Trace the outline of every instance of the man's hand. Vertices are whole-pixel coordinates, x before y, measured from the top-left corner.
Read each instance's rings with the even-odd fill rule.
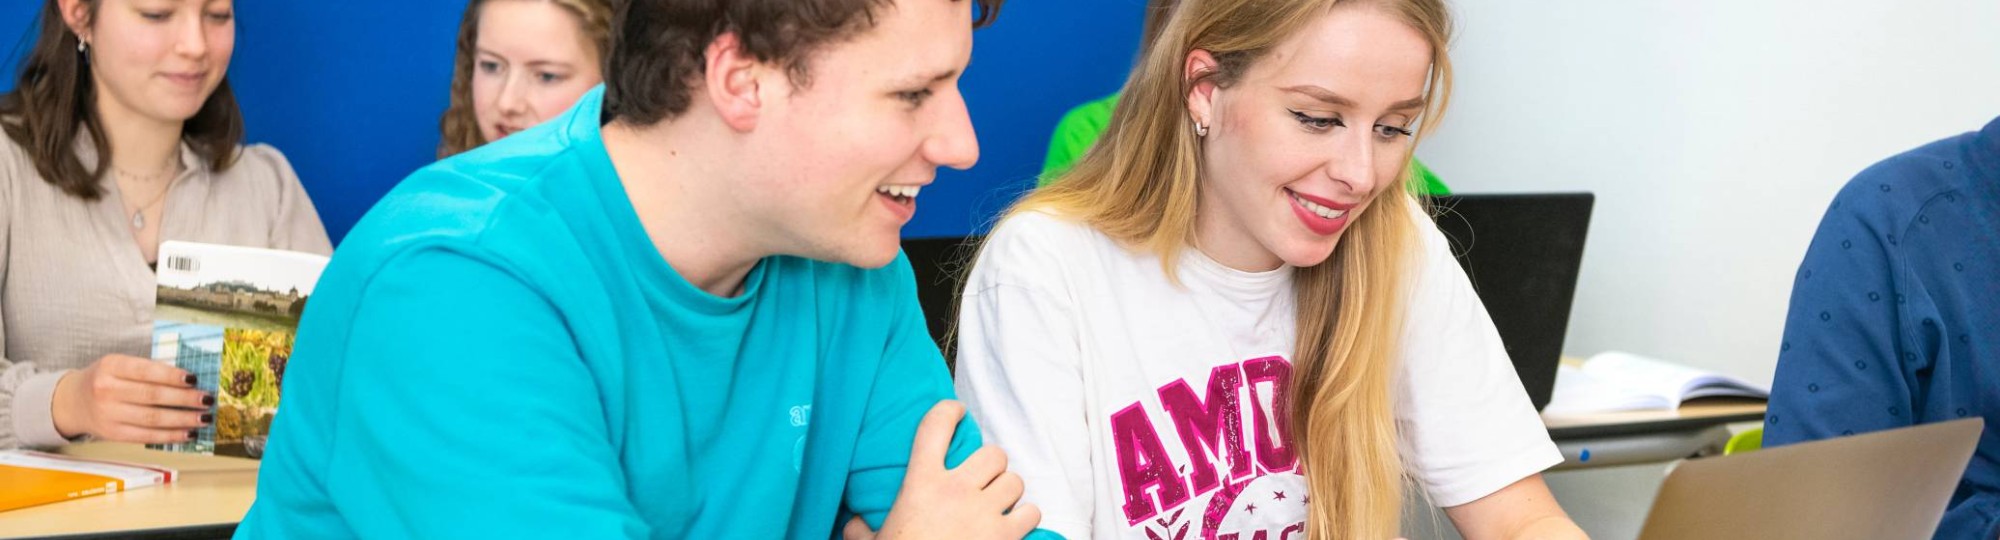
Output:
[[[1007,457],[996,447],[982,447],[954,469],[946,469],[944,461],[957,425],[966,412],[962,404],[948,400],[941,402],[928,412],[917,429],[903,486],[880,532],[872,534],[858,518],[845,525],[843,536],[849,539],[905,540],[931,538],[990,538],[1019,539],[1038,526],[1041,514],[1033,504],[1016,505],[1023,493],[1024,483],[1018,475],[1006,471]]]

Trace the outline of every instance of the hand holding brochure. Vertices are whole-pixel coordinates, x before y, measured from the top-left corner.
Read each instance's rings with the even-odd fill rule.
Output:
[[[161,245],[152,357],[196,374],[199,389],[217,395],[214,426],[201,429],[193,442],[149,446],[157,449],[241,457],[260,458],[279,399],[298,321],[328,258],[304,253],[171,241]]]

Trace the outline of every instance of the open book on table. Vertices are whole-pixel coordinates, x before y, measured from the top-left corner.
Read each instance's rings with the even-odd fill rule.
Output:
[[[1612,351],[1595,355],[1575,366],[1565,364],[1558,369],[1552,399],[1542,413],[1554,416],[1649,410],[1675,410],[1688,400],[1711,397],[1769,399],[1770,389],[1735,377],[1629,353]]]

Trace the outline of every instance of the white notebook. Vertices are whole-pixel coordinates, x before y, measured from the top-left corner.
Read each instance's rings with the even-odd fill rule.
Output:
[[[1674,410],[1687,400],[1706,397],[1732,397],[1769,399],[1770,389],[1738,378],[1630,353],[1612,351],[1592,356],[1579,366],[1564,365],[1558,368],[1552,399],[1542,413],[1555,416],[1643,410]]]

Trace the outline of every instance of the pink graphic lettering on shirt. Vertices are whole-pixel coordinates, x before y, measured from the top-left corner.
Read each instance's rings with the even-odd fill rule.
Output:
[[[1277,540],[1291,540],[1295,537],[1303,539],[1305,535],[1303,534],[1304,523],[1293,525],[1282,530]],[[1218,536],[1216,540],[1242,540],[1239,533],[1229,533]],[[1250,540],[1265,540],[1269,538],[1269,532],[1260,530],[1255,532]]]
[[[1302,498],[1283,496],[1285,492],[1301,493],[1305,487],[1305,479],[1295,474],[1259,470],[1255,476],[1243,481],[1232,481],[1214,494],[1204,509],[1199,540],[1245,540],[1244,536],[1270,539],[1274,533],[1279,540],[1286,540],[1296,534],[1302,537],[1305,525],[1303,519],[1309,509]]]
[[[1302,522],[1285,528],[1280,533],[1277,540],[1291,540],[1296,537],[1301,539],[1305,538],[1304,531],[1305,526]],[[1229,533],[1218,536],[1215,540],[1241,540],[1240,533]],[[1254,533],[1251,540],[1263,540],[1269,538],[1269,531],[1259,530]]]
[[[1172,508],[1187,502],[1190,498],[1184,479],[1177,473],[1148,415],[1138,402],[1112,414],[1111,425],[1124,497],[1123,510],[1131,525],[1135,525],[1159,513],[1161,508]],[[1157,489],[1158,507],[1146,492]]]
[[[1298,465],[1289,423],[1291,364],[1278,355],[1213,367],[1197,393],[1188,378],[1170,382],[1157,388],[1158,410],[1167,416],[1157,429],[1144,401],[1134,402],[1111,415],[1111,428],[1123,491],[1123,509],[1130,525],[1143,529],[1150,540],[1183,540],[1192,522],[1199,522],[1197,538],[1204,540],[1289,540],[1303,537],[1306,503],[1304,478],[1296,473]],[[1170,452],[1162,434],[1178,435],[1184,454]],[[1200,510],[1184,522],[1181,518],[1190,505]],[[1170,423],[1172,432],[1162,431]]]
[[[1272,390],[1271,411],[1269,417],[1262,406],[1252,406],[1258,462],[1269,472],[1287,472],[1294,468],[1296,457],[1289,442],[1293,440],[1290,433],[1289,414],[1290,378],[1291,364],[1282,357],[1273,356],[1250,360],[1243,363],[1243,370],[1249,381],[1248,385],[1253,405],[1262,403],[1258,389],[1260,384],[1268,384]],[[1275,416],[1275,422],[1271,421],[1270,416]]]
[[[1156,530],[1148,526],[1145,530],[1150,540],[1185,540],[1191,523],[1182,523],[1181,518],[1186,508],[1177,511],[1169,517],[1158,518],[1152,522],[1161,528]],[[1168,531],[1172,531],[1170,537]],[[1178,524],[1178,528],[1173,527]]]
[[[1173,423],[1193,465],[1192,486],[1196,496],[1212,491],[1220,485],[1212,458],[1226,459],[1230,466],[1230,478],[1239,479],[1251,474],[1251,461],[1243,437],[1240,390],[1243,385],[1243,375],[1236,364],[1214,367],[1208,380],[1205,400],[1197,397],[1184,379],[1172,382],[1157,391],[1161,405]]]
[[[1221,525],[1238,497],[1250,482],[1232,480],[1213,496],[1203,513],[1203,526],[1201,530],[1202,540],[1222,540],[1217,534]],[[1227,539],[1236,537],[1233,533],[1226,535]]]

